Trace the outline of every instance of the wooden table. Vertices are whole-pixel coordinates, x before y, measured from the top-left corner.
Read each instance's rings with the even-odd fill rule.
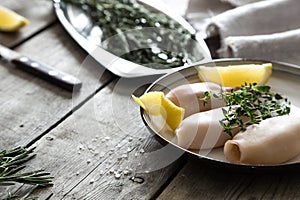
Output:
[[[1,107],[0,124],[0,149],[6,149],[18,146],[36,147],[36,158],[29,162],[28,166],[33,169],[44,169],[54,175],[53,186],[37,190],[33,195],[44,199],[51,196],[51,199],[191,199],[300,199],[300,176],[297,171],[253,172],[230,169],[215,165],[185,154],[168,145],[164,147],[156,139],[144,126],[139,115],[139,109],[130,98],[130,94],[136,89],[136,83],[149,83],[154,80],[137,79],[133,80],[127,80],[121,79],[106,71],[88,56],[72,39],[65,31],[56,18],[50,1],[34,0],[29,1],[1,0],[2,4],[15,10],[30,19],[31,24],[18,32],[11,34],[0,33],[0,42],[5,45],[33,58],[44,62],[66,72],[76,76],[82,80],[83,86],[80,92],[72,94],[32,75],[14,68],[4,62],[0,62],[0,103]],[[26,188],[10,187],[1,187],[0,196],[5,197],[8,191],[22,193],[26,192]]]

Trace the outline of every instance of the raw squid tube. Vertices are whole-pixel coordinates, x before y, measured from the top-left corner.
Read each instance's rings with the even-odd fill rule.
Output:
[[[197,83],[182,85],[177,87],[173,89],[168,93],[167,92],[166,97],[170,100],[176,105],[185,109],[185,113],[184,117],[187,117],[193,114],[197,113],[201,111],[206,111],[215,108],[217,108],[225,106],[225,102],[222,100],[214,98],[210,98],[205,106],[204,106],[203,102],[199,100],[199,97],[203,98],[205,95],[204,93],[207,91],[211,91],[217,93],[219,93],[222,89],[220,86],[214,83],[208,82],[199,82],[201,83]],[[229,87],[225,89],[229,90]]]
[[[220,125],[219,120],[223,119],[224,117],[222,110],[222,108],[217,108],[208,111],[196,113],[184,119],[175,131],[177,138],[177,142],[180,147],[187,149],[206,149],[218,147],[223,146],[226,141],[231,138],[223,131],[223,127]]]
[[[283,115],[271,118],[264,120],[257,124],[247,127],[246,131],[240,132],[234,136],[232,140],[228,140],[225,144],[224,149],[224,153],[228,161],[235,163],[256,164],[277,164],[285,162],[291,159],[300,153],[300,116]]]

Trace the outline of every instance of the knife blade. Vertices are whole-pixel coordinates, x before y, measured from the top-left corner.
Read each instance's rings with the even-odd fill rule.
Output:
[[[69,91],[77,91],[81,88],[82,84],[82,82],[77,78],[71,75],[64,72],[60,71],[41,62],[32,59],[19,53],[8,48],[0,44],[0,59],[7,61],[12,64],[17,68],[27,72],[35,75],[60,87]]]

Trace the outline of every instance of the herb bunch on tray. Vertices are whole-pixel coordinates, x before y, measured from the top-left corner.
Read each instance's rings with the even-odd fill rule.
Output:
[[[266,85],[259,85],[256,83],[245,84],[238,89],[233,89],[230,91],[225,91],[218,93],[214,93],[207,91],[204,98],[199,98],[199,100],[206,104],[208,98],[215,98],[224,100],[228,109],[222,108],[224,117],[220,122],[220,123],[224,129],[224,131],[232,137],[232,130],[237,128],[241,131],[246,130],[247,126],[254,124],[259,124],[262,120],[273,117],[289,114],[290,112],[290,101],[285,97],[277,93],[271,91],[271,87]]]
[[[99,26],[103,33],[103,41],[108,39],[111,41],[106,44],[104,48],[116,55],[133,62],[145,65],[152,68],[162,68],[183,66],[201,60],[204,56],[194,53],[194,49],[196,48],[195,35],[190,33],[180,24],[165,14],[158,11],[136,0],[62,0],[65,2],[79,6],[83,10],[86,15],[90,17],[94,25]],[[116,36],[116,38],[110,39]]]

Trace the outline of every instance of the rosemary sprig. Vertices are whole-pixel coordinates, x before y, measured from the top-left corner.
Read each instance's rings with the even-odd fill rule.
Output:
[[[0,186],[6,186],[13,185],[16,183],[21,183],[35,186],[34,188],[42,186],[43,187],[52,185],[52,181],[53,177],[48,173],[43,170],[37,170],[26,172],[19,173],[25,168],[26,168],[25,163],[35,157],[37,155],[33,154],[34,148],[27,149],[23,147],[18,147],[8,150],[4,150],[0,152]],[[6,199],[13,199],[16,197],[9,194]]]
[[[206,103],[207,99],[212,97],[224,100],[229,109],[223,109],[224,118],[220,122],[226,133],[232,137],[232,130],[238,128],[239,132],[240,131],[246,130],[247,126],[260,123],[262,120],[273,117],[288,114],[290,113],[290,101],[286,98],[279,94],[270,91],[271,87],[269,86],[257,85],[256,83],[250,84],[245,83],[240,89],[236,90],[227,91],[223,91],[219,93],[206,92],[204,97],[198,99]]]

